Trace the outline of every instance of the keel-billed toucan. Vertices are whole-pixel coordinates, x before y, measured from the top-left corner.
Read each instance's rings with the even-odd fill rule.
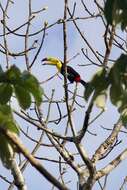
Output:
[[[67,67],[67,79],[72,83],[74,82],[79,83],[77,82],[81,83],[85,88],[87,85],[87,83],[83,80],[81,79],[80,74],[75,71],[72,67],[68,66]],[[47,57],[46,59],[45,57],[42,61],[46,62],[43,64],[52,65],[56,66],[59,72],[63,75],[64,75],[64,69],[63,62],[60,60],[56,58],[52,57]]]

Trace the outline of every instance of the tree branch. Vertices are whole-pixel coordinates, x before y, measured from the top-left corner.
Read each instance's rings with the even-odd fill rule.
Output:
[[[19,150],[19,152],[21,152],[24,156],[25,157],[27,158],[33,167],[37,169],[37,171],[39,171],[47,180],[53,184],[59,189],[64,190],[68,190],[68,188],[62,184],[52,175],[42,166],[40,162],[37,162],[39,161],[35,159],[32,154],[30,154],[29,150],[24,146],[18,137],[18,136],[8,130],[4,129],[5,128],[0,128],[0,132],[4,134],[10,141],[11,139],[12,144],[13,142]]]
[[[114,126],[114,129],[113,129],[111,134],[109,136],[99,147],[96,151],[92,158],[92,161],[94,164],[103,157],[106,152],[108,151],[115,141],[116,138],[123,125],[122,125],[121,121],[117,121],[119,122]]]
[[[105,167],[102,169],[98,171],[97,172],[95,178],[97,180],[102,177],[108,174],[115,168],[125,159],[127,158],[127,149],[126,149],[112,161]]]

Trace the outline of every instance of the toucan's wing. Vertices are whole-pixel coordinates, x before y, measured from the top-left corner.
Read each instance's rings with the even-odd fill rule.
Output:
[[[68,66],[67,67],[67,73],[72,75],[75,76],[80,76],[78,72],[75,71],[72,67]]]
[[[67,75],[68,73],[67,77],[69,81],[73,83],[74,81],[77,82],[78,82],[77,79],[80,80],[80,76],[78,72],[75,71],[72,67],[68,66],[67,67]]]
[[[75,80],[75,82],[79,82],[80,81],[80,77],[79,73],[75,71],[72,67],[68,66],[67,67],[67,77],[68,79],[72,84]],[[62,66],[61,73],[63,76],[64,74],[64,69]],[[78,80],[79,81],[76,80],[77,78]]]

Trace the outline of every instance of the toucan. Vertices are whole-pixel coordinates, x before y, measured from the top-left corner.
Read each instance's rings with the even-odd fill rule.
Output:
[[[87,85],[87,81],[86,83],[83,79],[82,81],[80,74],[71,67],[67,65],[67,78],[70,82],[71,83],[75,82],[77,83],[81,83],[85,88]],[[65,72],[64,71],[64,65],[62,61],[57,58],[51,57],[47,57],[43,59],[42,58],[42,62],[46,62],[42,65],[50,65],[54,66],[53,65],[57,67],[58,70],[63,76]]]

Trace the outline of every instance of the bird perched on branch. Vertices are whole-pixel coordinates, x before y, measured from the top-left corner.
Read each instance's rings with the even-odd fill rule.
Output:
[[[85,88],[87,85],[87,83],[83,80],[81,78],[80,74],[73,69],[72,67],[68,66],[67,67],[67,78],[71,83],[75,82],[77,83],[81,83]],[[56,58],[52,57],[47,57],[45,58],[41,61],[46,62],[42,65],[49,65],[56,66],[59,72],[63,75],[64,75],[64,65],[62,61]]]

